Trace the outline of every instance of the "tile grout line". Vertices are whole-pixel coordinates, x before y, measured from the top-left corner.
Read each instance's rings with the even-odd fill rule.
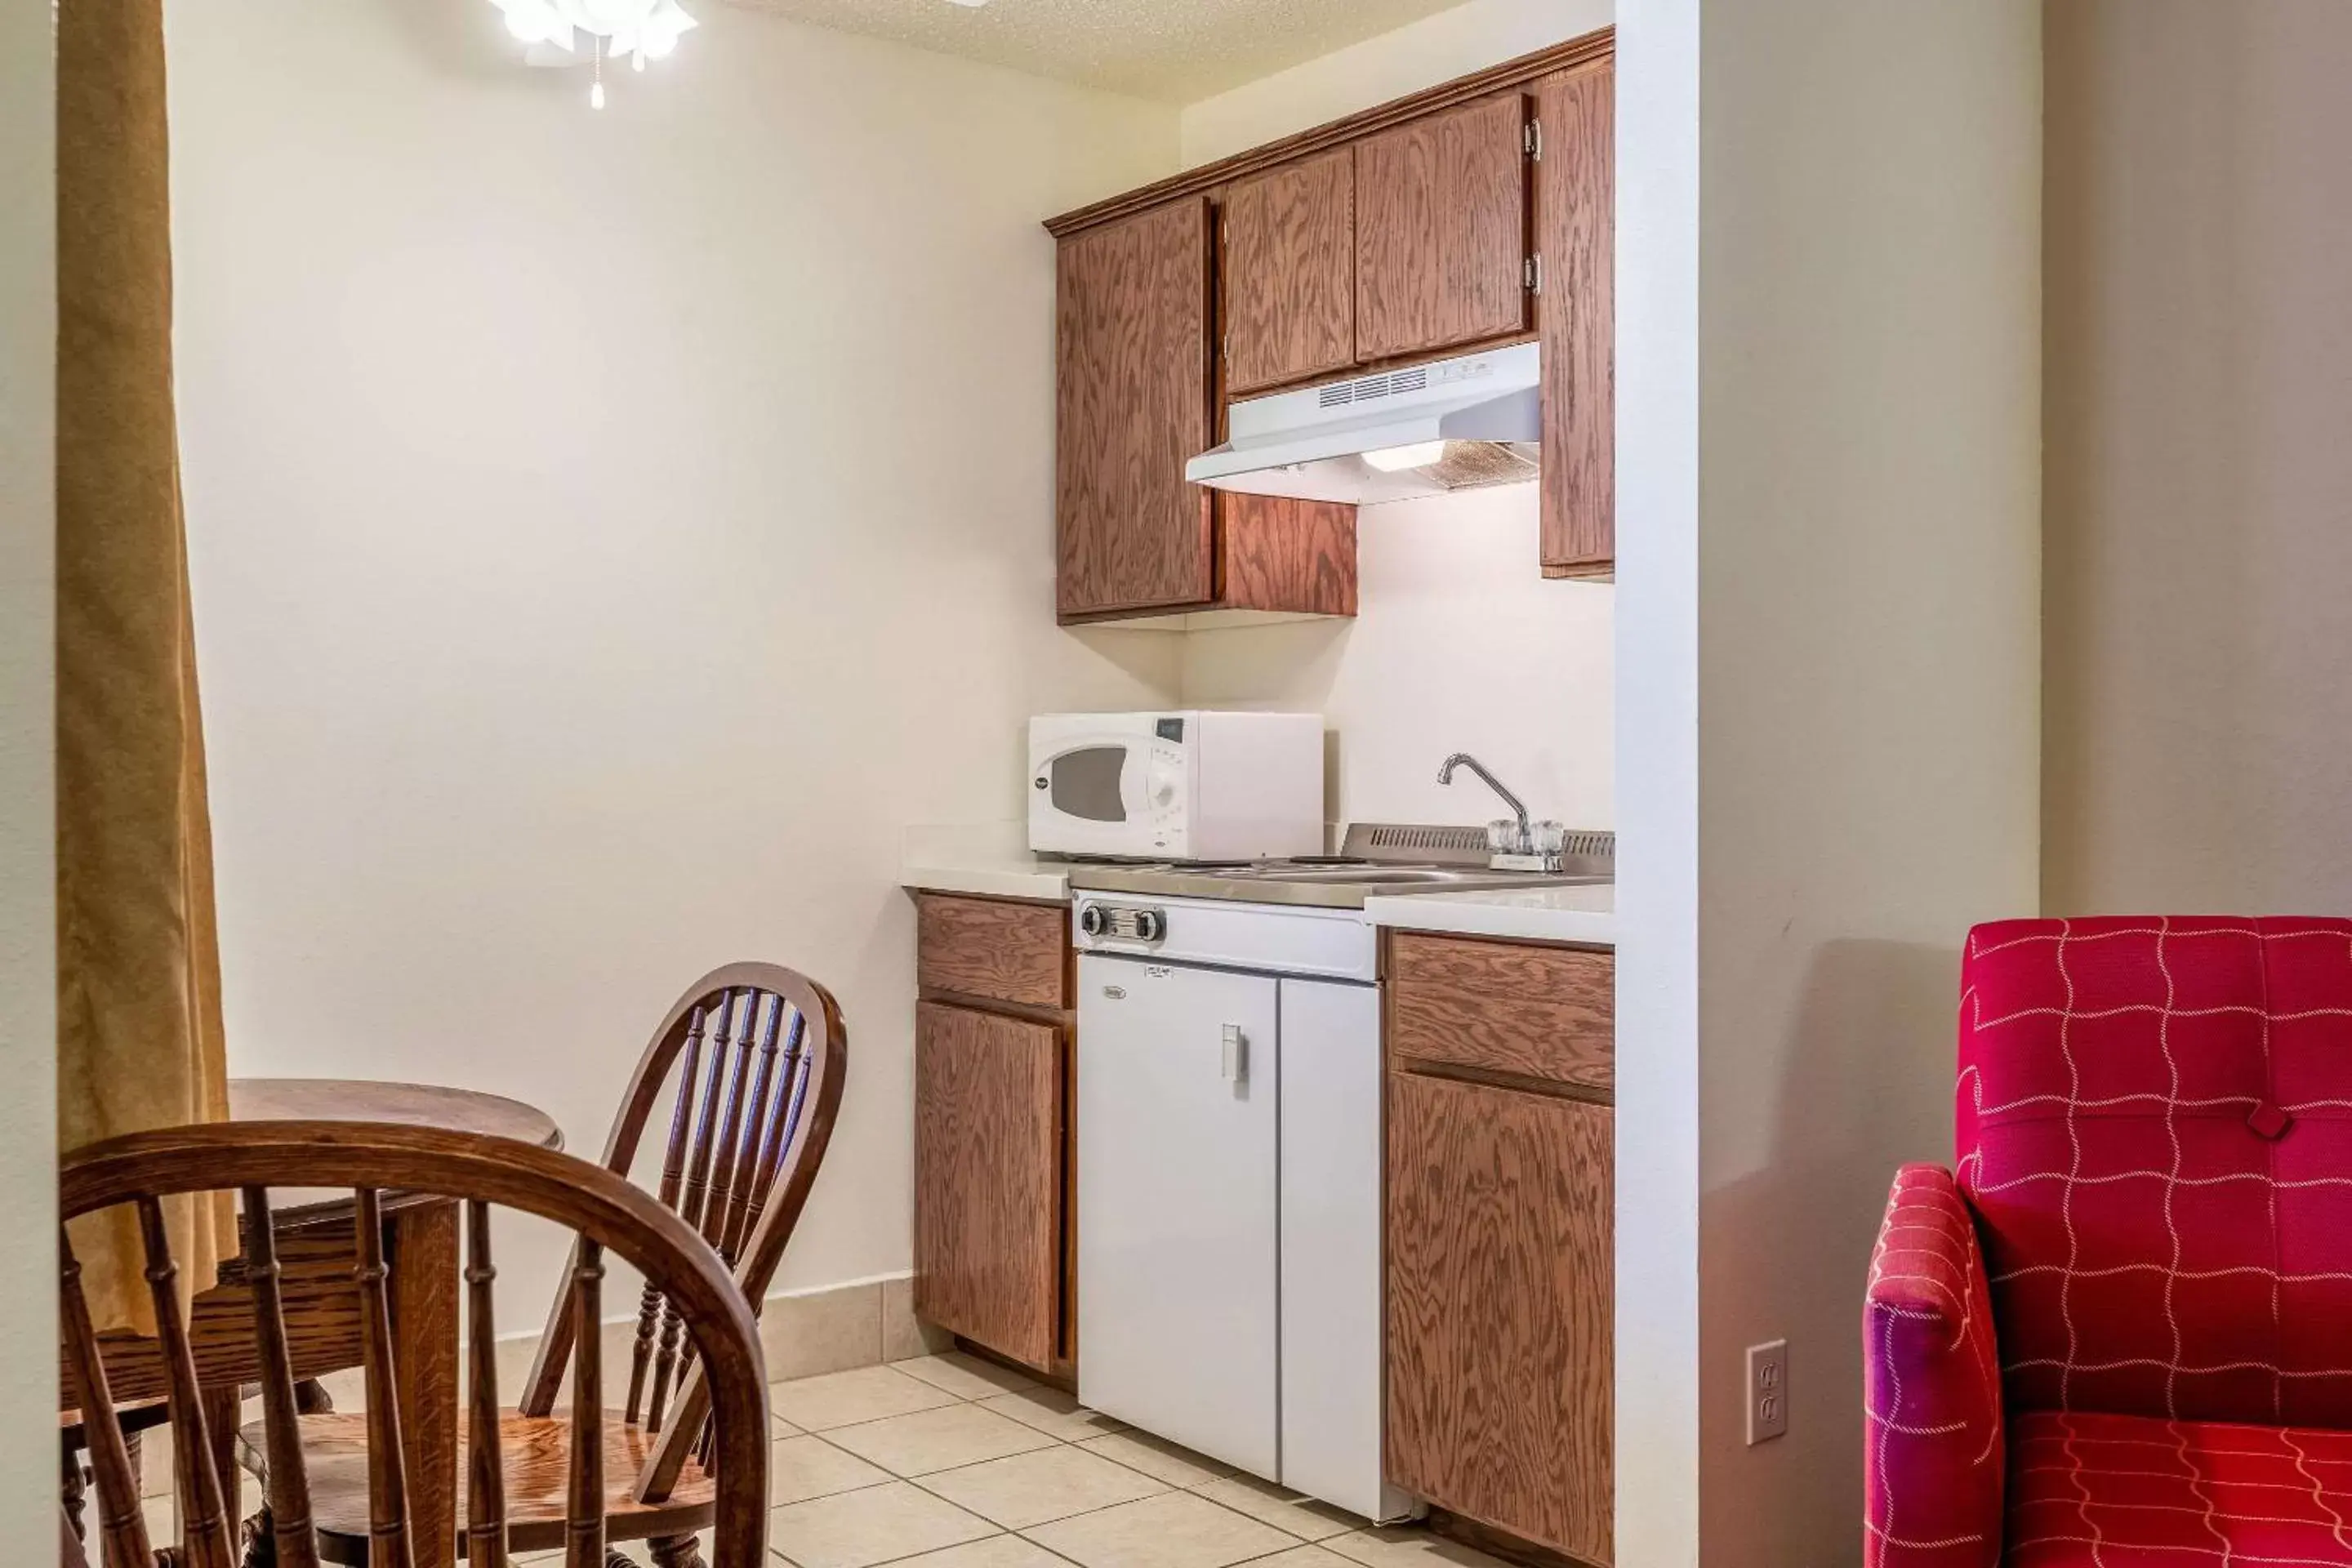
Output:
[[[929,1471],[920,1476],[904,1476],[827,1439],[826,1433],[929,1413],[922,1409],[814,1430],[801,1428],[796,1435],[815,1437],[835,1452],[882,1470],[887,1479],[800,1500],[806,1503],[850,1496],[903,1483],[965,1514],[988,1529],[986,1533],[957,1545],[971,1545],[1009,1535],[1046,1554],[1058,1563],[1074,1561],[1033,1536],[1029,1531],[1178,1494],[1189,1496],[1236,1519],[1271,1530],[1287,1538],[1285,1543],[1272,1551],[1237,1561],[1223,1568],[1244,1568],[1305,1547],[1313,1547],[1352,1563],[1330,1545],[1331,1542],[1371,1533],[1381,1528],[1375,1521],[1349,1526],[1321,1538],[1302,1537],[1285,1527],[1256,1517],[1212,1497],[1202,1496],[1201,1489],[1244,1475],[1239,1471],[1187,1483],[1173,1482],[1085,1446],[1098,1437],[1132,1434],[1150,1436],[1123,1423],[1118,1431],[1089,1434],[1085,1439],[1065,1437],[1010,1416],[1003,1416],[1048,1440],[1041,1447]],[[929,1479],[1011,1459],[1051,1452],[1057,1448],[1076,1448],[1160,1488],[1160,1491],[1017,1528],[1005,1527],[958,1503],[924,1483]],[[992,1385],[987,1394],[963,1394],[903,1370],[901,1363],[881,1363],[899,1374],[949,1398],[952,1404],[930,1406],[929,1410],[948,1409],[956,1405],[984,1405],[986,1401],[1012,1394],[1035,1392],[1060,1392],[1032,1381],[1024,1387],[1005,1388]],[[864,1568],[885,1568],[929,1554],[927,1551],[878,1560]],[[798,1563],[772,1546],[770,1553],[790,1568],[798,1568]],[[771,1511],[796,1504],[776,1504]],[[952,1546],[929,1550],[946,1551],[958,1549]],[[1303,1493],[1297,1498],[1311,1502]]]
[[[1056,1561],[1071,1561],[1028,1532],[1046,1526],[1060,1524],[1141,1502],[1150,1501],[1174,1495],[1191,1496],[1219,1511],[1278,1532],[1286,1538],[1286,1543],[1271,1552],[1239,1560],[1224,1568],[1237,1568],[1309,1545],[1328,1547],[1325,1542],[1350,1534],[1362,1532],[1351,1527],[1318,1540],[1302,1537],[1282,1526],[1257,1519],[1213,1498],[1201,1497],[1198,1488],[1226,1478],[1213,1478],[1189,1487],[1177,1485],[1098,1455],[1094,1456],[1160,1487],[1160,1490],[1139,1497],[1105,1504],[1017,1527],[1003,1525],[926,1485],[926,1480],[981,1466],[1051,1451],[1049,1447],[1026,1450],[1021,1453],[929,1472],[921,1476],[900,1476],[886,1470],[886,1480],[797,1500],[801,1502],[812,1502],[853,1496],[862,1492],[876,1491],[895,1484],[909,1485],[989,1526],[990,1533],[961,1544],[971,1544],[1001,1535],[1015,1536],[1055,1557]],[[917,1552],[899,1558],[885,1559],[865,1568],[887,1568],[887,1564],[926,1554]],[[1057,1438],[1053,1447],[1076,1447],[1079,1445]],[[791,1507],[796,1504],[778,1504],[771,1509]],[[954,1548],[939,1548],[934,1550],[950,1550]]]
[[[1032,1426],[1030,1429],[1047,1440],[1045,1446],[960,1465],[947,1467],[916,1475],[901,1475],[876,1462],[838,1445],[827,1441],[824,1432],[810,1432],[802,1435],[815,1438],[836,1452],[881,1470],[888,1479],[856,1487],[845,1488],[836,1491],[796,1500],[804,1502],[821,1500],[825,1498],[846,1496],[861,1491],[873,1490],[894,1482],[903,1482],[913,1486],[929,1495],[992,1525],[1001,1533],[1022,1534],[1024,1531],[1048,1523],[1058,1523],[1115,1508],[1175,1492],[1194,1493],[1197,1487],[1212,1484],[1215,1480],[1230,1478],[1214,1478],[1189,1486],[1169,1481],[1142,1469],[1084,1447],[1080,1441],[1059,1437]],[[1158,1491],[1146,1494],[1142,1497],[1082,1510],[1050,1520],[1038,1521],[1031,1526],[1016,1527],[1002,1526],[950,1498],[926,1483],[937,1478],[1005,1461],[1054,1451],[1057,1448],[1067,1448],[1085,1453],[1126,1473],[1132,1475],[1159,1488]],[[1239,1510],[1231,1509],[1209,1498],[1202,1500],[1238,1514]],[[831,1431],[847,1430],[850,1426],[867,1425],[872,1423],[852,1423],[826,1430]],[[794,1506],[794,1503],[771,1505],[772,1508]],[[1044,1549],[1043,1543],[1032,1542]],[[881,1568],[878,1563],[868,1568]],[[1119,1435],[1116,1434],[1097,1434],[1097,1436]],[[897,1419],[897,1417],[885,1417],[880,1419]],[[1277,1530],[1280,1526],[1269,1526]],[[975,1400],[967,1403],[981,1403]]]

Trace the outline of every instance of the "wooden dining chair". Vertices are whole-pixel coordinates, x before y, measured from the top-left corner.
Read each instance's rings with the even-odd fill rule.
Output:
[[[803,1209],[833,1131],[845,1080],[845,1033],[838,1006],[827,989],[795,971],[767,963],[739,963],[714,970],[687,990],[651,1036],[613,1122],[600,1163],[617,1178],[632,1173],[646,1131],[667,1096],[669,1110],[654,1199],[696,1230],[723,1258],[748,1308],[756,1317]],[[649,1278],[639,1299],[625,1400],[606,1416],[608,1542],[645,1541],[660,1568],[702,1568],[695,1533],[709,1525],[715,1501],[707,1398],[678,1303]],[[559,1292],[518,1405],[501,1414],[503,1452],[551,1458],[530,1465],[509,1459],[505,1499],[517,1551],[561,1542],[569,1500],[551,1461],[565,1452],[566,1424],[556,1409],[570,1368],[576,1400],[580,1319]],[[315,1502],[318,1528],[339,1560],[360,1562],[369,1520],[357,1479]],[[366,1436],[362,1415],[308,1416],[302,1426],[313,1459],[352,1451]],[[576,1247],[567,1278],[584,1266],[583,1249]],[[261,1449],[249,1426],[247,1449]]]
[[[250,1288],[273,1552],[285,1568],[315,1568],[322,1556],[371,1568],[409,1568],[414,1557],[382,1237],[386,1194],[428,1194],[464,1201],[471,1384],[467,1400],[469,1466],[464,1533],[471,1561],[494,1563],[540,1544],[562,1546],[568,1568],[604,1568],[607,1464],[615,1446],[603,1407],[599,1335],[603,1258],[608,1250],[637,1268],[676,1314],[697,1355],[689,1398],[709,1415],[713,1487],[709,1510],[717,1568],[763,1568],[769,1445],[764,1374],[755,1320],[721,1258],[690,1225],[626,1180],[586,1161],[513,1141],[398,1124],[268,1121],[161,1130],[93,1144],[63,1162],[58,1184],[63,1219],[127,1204],[136,1212],[168,1383],[181,1537],[156,1552],[68,1238],[61,1243],[61,1327],[92,1457],[102,1568],[231,1568],[234,1511],[205,1435],[203,1402],[160,1200],[180,1193],[223,1190],[242,1194],[244,1270]],[[538,1215],[571,1229],[578,1237],[564,1310],[585,1332],[572,1374],[572,1407],[561,1455],[566,1514],[543,1542],[518,1529],[504,1479],[533,1457],[508,1449],[496,1383],[491,1213],[495,1205]],[[271,1187],[349,1187],[360,1217],[353,1290],[361,1323],[368,1405],[361,1449],[325,1464],[304,1447],[270,1213]],[[364,1521],[355,1544],[314,1532],[313,1519],[331,1490],[353,1482],[364,1499]]]

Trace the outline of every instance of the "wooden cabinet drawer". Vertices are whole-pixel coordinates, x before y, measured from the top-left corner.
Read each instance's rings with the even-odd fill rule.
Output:
[[[1063,1221],[1064,1035],[1053,1026],[928,1002],[918,1006],[914,1308],[920,1317],[1017,1361],[1044,1370],[1053,1363],[1059,1342]]]
[[[1587,1102],[1434,1078],[1391,1075],[1387,1166],[1387,1468],[1391,1481],[1450,1510],[1591,1563],[1611,1562],[1613,1500],[1613,1110]]]
[[[1613,1093],[1613,953],[1519,943],[1396,932],[1391,937],[1388,967],[1390,1052],[1397,1066],[1421,1062],[1505,1073]]]
[[[1016,1005],[1059,1008],[1068,1005],[1067,910],[1060,906],[927,893],[918,895],[918,981],[923,988]]]

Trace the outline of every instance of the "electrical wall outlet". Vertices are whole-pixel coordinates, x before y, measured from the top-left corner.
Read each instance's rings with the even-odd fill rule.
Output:
[[[1789,1393],[1788,1342],[1782,1339],[1749,1347],[1747,1352],[1747,1445],[1752,1446],[1786,1436],[1789,1423],[1788,1404]]]

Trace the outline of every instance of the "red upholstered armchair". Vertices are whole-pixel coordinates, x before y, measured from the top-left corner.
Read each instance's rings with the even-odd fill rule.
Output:
[[[2352,1565],[2352,921],[2154,918],[2006,921],[1975,930],[1964,954],[1955,1170],[1911,1165],[1898,1174],[1872,1266],[1864,1316],[1866,1562],[1874,1568],[2185,1568]]]

